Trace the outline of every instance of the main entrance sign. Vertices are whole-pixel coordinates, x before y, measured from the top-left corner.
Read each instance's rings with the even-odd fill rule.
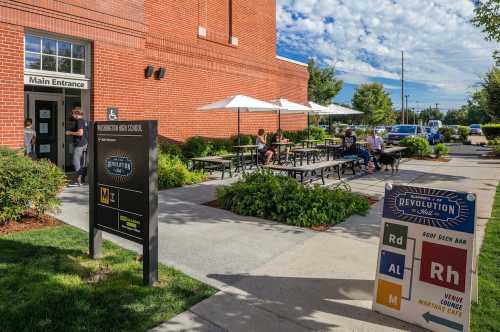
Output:
[[[89,79],[80,79],[59,77],[55,77],[42,75],[30,74],[24,74],[24,84],[27,85],[46,86],[50,87],[65,88],[80,89],[85,90],[89,89]]]
[[[469,331],[473,261],[474,255],[476,196],[471,193],[405,186],[387,185],[385,195],[380,237],[379,254],[374,294],[373,310],[413,323],[434,331]]]
[[[158,280],[157,263],[158,248],[157,223],[157,121],[109,121],[95,123],[91,126],[90,143],[90,153],[91,159],[89,172],[91,181],[90,192],[90,252],[93,257],[99,256],[102,238],[101,230],[143,245],[144,283],[151,284]]]

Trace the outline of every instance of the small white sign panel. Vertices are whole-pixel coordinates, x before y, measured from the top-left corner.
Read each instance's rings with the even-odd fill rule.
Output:
[[[67,88],[80,89],[85,90],[89,89],[89,80],[87,79],[66,78],[60,77],[54,77],[46,76],[31,74],[24,74],[24,84],[26,85],[47,86],[52,87]]]
[[[386,189],[380,235],[379,253],[374,292],[373,310],[416,324],[433,331],[462,332],[469,331],[475,233],[476,196],[471,193],[395,185],[388,185]]]
[[[39,152],[42,153],[50,153],[51,149],[51,148],[50,144],[44,144],[39,146]]]
[[[39,118],[42,119],[50,119],[51,117],[51,112],[52,111],[43,109],[39,111]]]
[[[39,126],[39,133],[42,134],[47,134],[48,132],[48,127],[49,129],[48,123],[40,123]]]

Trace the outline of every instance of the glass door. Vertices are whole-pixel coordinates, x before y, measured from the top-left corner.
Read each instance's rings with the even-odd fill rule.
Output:
[[[30,116],[33,121],[33,126],[36,132],[36,142],[35,151],[38,159],[48,159],[60,167],[64,169],[65,165],[64,127],[64,118],[62,115],[62,96],[58,95],[44,96],[40,94],[34,94],[30,96]]]

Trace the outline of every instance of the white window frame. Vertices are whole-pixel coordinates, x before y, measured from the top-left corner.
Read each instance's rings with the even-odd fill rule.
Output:
[[[23,63],[24,73],[28,74],[41,75],[55,77],[61,77],[79,79],[90,79],[91,75],[91,46],[89,41],[65,37],[49,33],[27,30],[26,29],[23,40]],[[69,42],[69,43],[81,45],[85,47],[84,68],[84,74],[77,74],[54,71],[50,71],[26,68],[26,36],[32,36],[40,38],[48,38],[60,41]],[[57,49],[56,52],[56,68],[58,68],[58,58],[61,58],[57,54]],[[41,62],[42,67],[42,61],[43,55],[42,50],[40,50]],[[61,57],[63,58],[79,60],[75,58]],[[32,53],[39,54],[35,52],[29,52]]]

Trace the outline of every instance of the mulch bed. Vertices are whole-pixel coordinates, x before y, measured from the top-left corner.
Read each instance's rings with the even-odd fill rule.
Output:
[[[0,224],[0,236],[4,235],[36,229],[48,227],[53,227],[61,224],[61,222],[54,218],[50,216],[46,215],[40,216],[42,217],[37,217],[31,214],[27,214],[17,221],[8,221],[3,224]]]
[[[450,158],[438,157],[440,158],[434,157],[424,156],[426,157],[415,157],[412,159],[421,160],[431,161],[440,162],[448,162],[452,160]]]

